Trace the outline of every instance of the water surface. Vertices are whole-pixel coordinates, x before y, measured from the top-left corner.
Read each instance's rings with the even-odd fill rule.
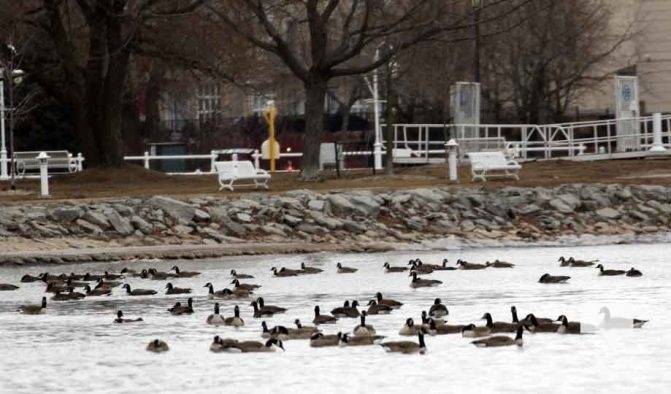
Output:
[[[184,269],[202,271],[200,277],[173,279],[174,286],[194,288],[195,314],[188,316],[172,316],[165,310],[177,301],[185,302],[185,295],[164,295],[165,282],[126,278],[133,287],[156,289],[160,295],[145,297],[127,297],[121,288],[108,297],[94,297],[75,302],[50,303],[45,315],[26,316],[15,313],[17,305],[38,302],[44,293],[42,283],[24,283],[14,292],[0,292],[0,393],[72,392],[155,392],[168,393],[225,391],[288,393],[313,391],[329,393],[400,392],[506,392],[533,391],[660,392],[671,386],[671,342],[668,338],[671,289],[668,265],[671,243],[573,247],[505,248],[367,254],[239,257],[193,261],[99,263],[54,267],[0,268],[0,282],[19,284],[22,274],[58,270],[53,273],[119,271],[123,266],[169,268],[176,263]],[[380,334],[394,340],[406,317],[416,318],[439,296],[449,308],[451,323],[480,323],[483,312],[490,312],[495,320],[510,321],[510,305],[515,305],[522,315],[533,311],[537,316],[554,317],[565,313],[570,319],[595,320],[600,306],[610,306],[614,315],[635,316],[651,320],[644,329],[600,331],[591,336],[526,335],[524,348],[477,349],[458,335],[427,337],[428,355],[387,355],[379,346],[311,349],[306,341],[285,341],[286,352],[259,354],[214,354],[207,350],[214,334],[241,339],[259,339],[261,319],[254,319],[249,301],[239,301],[246,327],[214,327],[204,324],[214,302],[206,298],[205,282],[212,282],[217,289],[230,286],[230,268],[256,276],[251,282],[264,286],[257,292],[267,303],[289,308],[288,313],[267,319],[269,325],[291,325],[295,317],[311,325],[313,305],[319,304],[324,314],[347,299],[365,302],[377,291],[406,304],[389,316],[372,316],[368,320]],[[516,263],[517,268],[435,272],[431,277],[445,282],[440,288],[410,289],[407,274],[385,274],[381,264],[403,265],[414,256],[431,263],[460,258],[479,263],[497,258]],[[644,274],[643,278],[599,277],[594,268],[560,268],[556,262],[560,255],[589,259],[597,258],[609,268],[638,267]],[[269,269],[273,266],[297,267],[303,261],[326,270],[323,274],[275,279]],[[544,272],[573,276],[568,285],[543,285],[536,282]],[[171,347],[170,353],[155,355],[143,349],[152,338],[163,338]],[[132,325],[111,324],[116,310],[121,308],[128,317],[142,316],[145,322]],[[323,326],[326,333],[351,331],[358,319],[341,319],[336,326]],[[335,274],[335,263],[360,268],[356,274]],[[220,301],[223,315],[230,316],[236,301]]]

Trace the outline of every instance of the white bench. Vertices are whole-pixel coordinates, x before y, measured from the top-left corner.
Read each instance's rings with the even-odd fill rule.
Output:
[[[47,163],[48,171],[57,170],[64,170],[70,173],[77,172],[79,168],[78,165],[77,158],[73,158],[71,154],[67,151],[44,151],[49,157]],[[13,156],[16,174],[22,177],[27,171],[38,170],[40,167],[39,162],[36,157],[42,152],[40,151],[27,151],[23,152],[14,152]]]
[[[495,152],[470,152],[468,155],[471,166],[472,175],[473,175],[472,181],[479,179],[485,182],[487,177],[498,176],[509,176],[519,180],[518,172],[521,168],[520,164],[513,160],[508,160],[500,150]]]
[[[272,177],[268,172],[262,169],[256,169],[251,161],[219,161],[214,163],[216,171],[218,175],[218,181],[221,186],[219,190],[226,188],[233,191],[233,183],[237,181],[243,181],[250,180],[254,183],[249,183],[244,185],[254,185],[257,189],[260,185],[267,189],[268,189],[267,181]]]

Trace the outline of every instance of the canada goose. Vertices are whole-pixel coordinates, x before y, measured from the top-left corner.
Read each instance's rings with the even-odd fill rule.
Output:
[[[570,261],[562,256],[560,256],[558,260],[558,263],[559,261],[561,267],[571,266],[570,265]]]
[[[250,296],[250,292],[240,289],[231,290],[226,288],[222,290],[214,291],[214,286],[210,283],[208,283],[202,287],[208,287],[208,298],[211,299],[217,298],[220,299],[226,299],[245,298]]]
[[[365,319],[367,315],[367,311],[362,311],[360,318],[360,324],[356,326],[353,330],[353,334],[356,336],[375,336],[376,332],[373,326],[365,324]]]
[[[117,318],[112,322],[117,323],[126,323],[141,322],[144,320],[140,317],[133,319],[125,319],[122,311],[120,309],[117,313]]]
[[[527,326],[528,330],[532,332],[557,332],[560,325],[553,323],[555,322],[547,323],[543,323],[538,320],[535,315],[531,313],[527,315],[522,323]]]
[[[150,279],[155,280],[164,280],[172,278],[174,278],[178,275],[172,273],[166,272],[158,271],[154,268],[147,269],[150,276]]]
[[[47,301],[46,297],[43,297],[40,305],[22,305],[16,310],[19,312],[23,314],[34,315],[43,313],[47,306]]]
[[[238,351],[243,353],[256,352],[275,352],[278,348],[284,351],[283,343],[280,339],[271,338],[264,343],[257,341],[240,341],[236,343],[230,345],[228,349],[223,351],[229,351],[234,352]]]
[[[460,267],[457,268],[464,270],[478,270],[487,268],[487,266],[483,264],[471,263],[469,263],[460,259],[458,259],[456,264]]]
[[[220,308],[219,303],[215,303],[214,306],[214,313],[208,316],[206,320],[206,323],[212,325],[218,326],[219,325],[224,325],[225,323],[225,318],[220,313]]]
[[[463,327],[461,333],[463,337],[473,338],[489,336],[491,332],[490,328],[485,326],[484,327],[478,326],[473,325],[475,324],[470,324]]]
[[[380,306],[385,305],[390,307],[394,309],[398,309],[404,304],[400,302],[392,299],[384,299],[382,293],[377,291],[376,296],[377,302]]]
[[[368,304],[369,307],[366,314],[370,315],[389,314],[393,309],[393,308],[387,305],[381,305],[376,302],[376,300],[370,300]]]
[[[138,271],[124,267],[120,272],[121,275],[126,274],[126,276],[130,275],[132,277],[140,277],[141,275]]]
[[[265,305],[265,301],[264,301],[263,297],[258,297],[256,301],[257,301],[259,308],[268,310],[273,312],[274,313],[283,313],[288,309],[280,307],[272,305]]]
[[[557,319],[557,321],[561,322],[557,330],[557,334],[583,334],[594,333],[597,328],[593,326],[588,324],[583,324],[579,322],[569,322],[565,315],[560,315]]]
[[[430,279],[421,279],[417,277],[417,272],[413,272],[409,275],[413,278],[410,284],[410,287],[414,288],[429,287],[434,287],[439,285],[443,283],[442,281]]]
[[[235,289],[239,289],[251,292],[261,287],[261,285],[253,284],[244,284],[240,283],[238,279],[235,279],[230,283],[235,285]]]
[[[108,296],[110,295],[112,290],[109,288],[104,288],[96,289],[92,290],[90,286],[88,285],[84,287],[86,296],[100,296],[104,295]]]
[[[156,353],[167,352],[169,349],[167,343],[158,339],[155,339],[152,341],[146,346],[146,350],[152,352]]]
[[[342,266],[341,262],[337,263],[337,273],[341,274],[348,273],[354,273],[358,271],[358,269],[356,268]]]
[[[406,336],[416,335],[416,334],[422,330],[422,326],[414,324],[414,320],[412,318],[408,318],[403,326],[399,331],[399,335]]]
[[[67,291],[67,285],[64,283],[48,283],[45,292],[54,293],[61,293]]]
[[[600,270],[599,275],[602,276],[614,276],[623,275],[628,271],[622,270],[612,270],[614,269],[605,270],[602,264],[599,264],[595,267]]]
[[[457,334],[462,333],[464,326],[462,325],[456,325],[440,324],[434,319],[429,319],[429,327],[425,330],[431,335],[438,335]]]
[[[304,262],[302,262],[301,265],[301,270],[304,271],[305,274],[315,274],[323,272],[323,269],[318,268],[314,267],[306,266]]]
[[[429,265],[433,268],[433,270],[439,271],[448,270],[456,270],[457,268],[452,266],[448,266],[449,261],[447,260],[449,259],[444,258],[442,261],[443,262],[440,265],[434,264]]]
[[[225,318],[224,323],[227,326],[239,327],[244,326],[244,321],[240,316],[240,312],[239,307],[235,304],[234,311],[234,316],[232,317]]]
[[[313,326],[303,326],[300,321],[299,319],[295,319],[294,323],[296,326],[296,328],[292,330],[294,330],[303,333],[309,334],[307,338],[304,339],[309,339],[309,337],[313,334],[320,331],[319,330],[318,328]]]
[[[94,274],[90,274],[88,271],[81,280],[88,281],[97,281],[101,279],[105,279],[103,275]]]
[[[200,275],[200,272],[192,271],[181,271],[177,265],[176,265],[171,268],[171,269],[175,271],[175,277],[182,278],[186,278],[195,276]]]
[[[425,354],[427,350],[424,340],[424,333],[421,331],[417,332],[419,343],[417,343],[410,341],[401,341],[385,342],[379,345],[387,352],[396,352],[405,354],[409,354],[416,353]]]
[[[75,292],[73,287],[69,287],[68,289],[68,293],[67,293],[71,299],[81,299],[86,297],[86,295],[80,292]]]
[[[604,314],[604,318],[598,327],[606,329],[623,328],[642,328],[643,325],[649,321],[633,318],[611,317],[610,310],[606,307],[602,307],[598,314]]]
[[[333,316],[327,315],[321,315],[319,306],[315,306],[314,309],[315,316],[313,320],[313,323],[317,325],[324,324],[335,324],[337,320],[337,318]]]
[[[258,301],[252,301],[250,305],[253,307],[254,311],[253,317],[255,318],[266,317],[272,317],[276,312],[273,311],[265,308],[260,308],[257,302]]]
[[[120,286],[124,282],[116,281],[107,281],[102,278],[101,278],[97,280],[96,288],[106,287],[107,288],[112,288]]]
[[[314,334],[310,337],[310,347],[319,347],[338,346],[342,334],[343,333],[339,332],[335,335],[325,335],[319,332]]]
[[[187,301],[187,306],[183,306],[178,302],[171,308],[169,310],[172,315],[176,315],[191,314],[194,312],[193,307],[193,300],[190,296]]]
[[[78,287],[83,288],[88,285],[89,285],[89,283],[85,281],[76,281],[70,278],[68,278],[65,283],[67,287]]]
[[[286,327],[282,326],[276,326],[269,330],[265,321],[262,321],[262,331],[261,338],[275,338],[283,340],[287,340],[289,337],[289,331]]]
[[[429,312],[429,316],[436,318],[440,318],[448,315],[450,313],[449,312],[446,306],[442,304],[441,298],[437,298],[434,300],[434,304],[430,307]]]
[[[515,306],[511,306],[512,322],[515,323],[519,323],[522,322],[518,319],[517,310]],[[534,316],[539,324],[552,324],[555,322],[551,319],[547,318],[537,318]],[[524,320],[528,319],[533,314],[529,314]]]
[[[183,288],[175,287],[169,282],[168,282],[165,287],[167,289],[166,292],[167,295],[176,294],[186,294],[191,293],[191,289],[189,288]]]
[[[499,322],[493,322],[492,315],[488,312],[483,315],[482,319],[486,320],[486,326],[490,329],[491,333],[514,332],[518,329],[519,324],[515,323]]]
[[[496,347],[509,346],[516,345],[520,347],[523,346],[523,334],[524,326],[520,325],[516,330],[516,334],[515,339],[507,336],[498,335],[478,340],[472,341],[471,343],[478,347]]]
[[[104,271],[104,274],[103,279],[108,280],[116,280],[122,278],[122,275],[118,274],[114,274],[107,272],[109,271]]]
[[[389,266],[391,265],[387,262],[385,262],[383,266],[385,269],[385,273],[394,273],[403,272],[408,270],[408,267],[396,266]]]
[[[233,345],[237,343],[238,343],[238,341],[234,339],[223,339],[217,335],[218,336],[215,336],[213,341],[210,346],[210,351],[217,353],[227,351],[228,348]]]
[[[371,345],[380,344],[385,337],[380,335],[358,336],[349,337],[349,334],[342,334],[339,341],[339,346],[364,346]]]
[[[553,276],[547,273],[546,273],[540,277],[539,282],[540,283],[550,284],[565,283],[572,277],[568,276]]]
[[[154,290],[144,289],[139,289],[131,290],[131,288],[129,284],[124,284],[122,287],[126,289],[126,293],[131,296],[154,295],[158,293]]]
[[[572,257],[571,256],[568,260],[570,266],[573,267],[588,267],[594,265],[594,263],[600,261],[598,260],[599,259],[590,261],[582,260],[577,260]]]
[[[0,284],[0,291],[9,291],[18,289],[20,287],[11,284],[1,283]]]
[[[486,263],[486,267],[499,268],[514,268],[515,264],[507,262],[499,261],[497,258],[495,261],[490,263],[488,260]]]
[[[84,275],[82,274],[77,274],[73,272],[71,272],[67,277],[68,279],[77,280],[83,280]]]
[[[640,277],[643,275],[642,272],[632,267],[631,269],[626,272],[626,276],[629,277]]]
[[[350,306],[337,307],[331,311],[332,315],[338,318],[355,318],[360,316],[360,312],[357,308],[359,305],[357,300],[354,300]]]
[[[22,277],[20,281],[20,282],[24,283],[28,283],[32,282],[41,281],[41,278],[38,276],[32,276],[27,274],[23,276]]]
[[[441,318],[435,318],[429,317],[428,313],[424,309],[421,313],[421,315],[422,327],[427,328],[429,327],[431,319],[432,320],[438,325],[442,325],[447,323],[445,320]]]
[[[281,269],[283,270],[279,270],[275,267],[271,268],[272,272],[273,270],[273,275],[277,277],[291,277],[296,276],[299,274],[294,271],[290,271],[283,268]]]
[[[230,271],[232,277],[238,279],[250,279],[254,278],[254,276],[247,274],[241,273],[237,273],[235,269],[232,269],[231,272]]]
[[[413,259],[408,262],[408,265],[412,265],[411,266],[410,270],[418,273],[419,274],[431,274],[434,270],[433,265],[425,264],[418,258],[417,259]]]

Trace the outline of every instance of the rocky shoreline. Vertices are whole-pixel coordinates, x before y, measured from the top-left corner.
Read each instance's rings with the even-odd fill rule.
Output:
[[[326,250],[359,252],[388,250],[399,244],[415,244],[448,237],[466,240],[491,240],[503,242],[536,242],[574,235],[650,234],[668,232],[671,228],[671,187],[655,185],[620,185],[580,184],[546,188],[505,187],[501,189],[452,187],[386,191],[354,191],[321,193],[305,190],[298,190],[280,194],[250,193],[240,197],[206,196],[181,200],[165,196],[90,202],[73,201],[5,206],[0,209],[0,265],[53,264],[95,261],[110,261],[149,258],[174,258],[187,259],[241,254],[313,252]]]

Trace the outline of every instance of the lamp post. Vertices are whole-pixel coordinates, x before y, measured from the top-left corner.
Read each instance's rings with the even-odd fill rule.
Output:
[[[14,125],[13,102],[13,80],[22,76],[25,73],[19,69],[11,70],[11,68],[0,68],[0,181],[12,179],[12,187],[14,184],[14,174],[13,170],[10,177],[8,169],[8,153],[6,143],[6,124],[5,119],[7,119],[9,124],[9,145],[13,155],[14,147]],[[7,107],[5,104],[5,79],[7,82]],[[11,160],[11,166],[13,169],[13,157]]]
[[[0,68],[0,180],[8,180],[7,161],[7,155],[5,133],[5,116],[4,93],[4,69]]]
[[[373,72],[373,86],[374,112],[375,138],[373,147],[374,149],[374,168],[376,171],[382,169],[382,143],[380,121],[380,114],[378,80],[378,69],[376,68]],[[379,47],[376,48],[374,60],[376,63],[379,59]]]
[[[474,54],[474,82],[480,83],[480,76],[480,33],[479,24],[480,20],[481,0],[472,0],[472,5],[474,13],[474,23],[475,43]]]

